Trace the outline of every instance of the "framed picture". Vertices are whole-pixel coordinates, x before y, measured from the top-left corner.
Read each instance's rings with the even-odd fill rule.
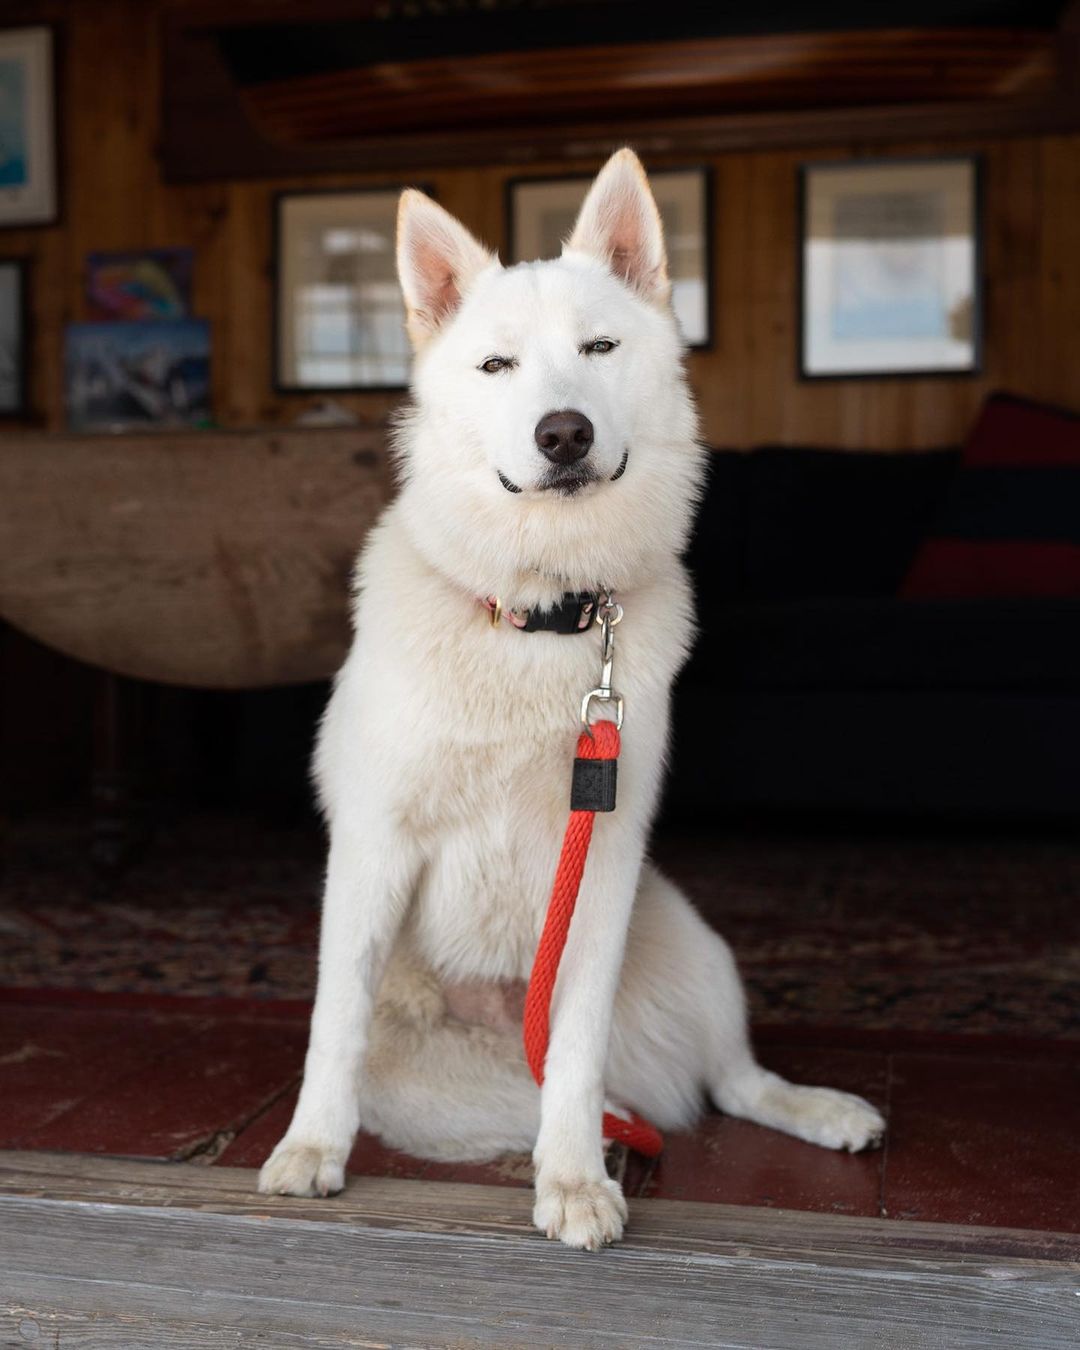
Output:
[[[90,253],[87,258],[86,285],[88,318],[98,320],[143,320],[184,318],[190,314],[193,265],[193,251],[189,247],[117,253]]]
[[[49,27],[0,28],[0,226],[25,226],[51,222],[56,218],[56,169],[53,34]]]
[[[412,355],[405,328],[405,306],[396,275],[395,238],[399,187],[382,190],[354,190],[284,193],[275,202],[275,284],[274,313],[275,387],[281,392],[395,390],[407,387]]]
[[[27,264],[24,259],[0,259],[0,417],[25,415],[27,411],[27,333],[28,321]]]
[[[977,373],[981,363],[982,321],[979,163],[973,156],[960,158],[810,164],[800,170],[800,373],[804,378]]]
[[[694,350],[711,346],[711,175],[705,167],[652,172],[649,177],[664,225],[674,310],[686,345]],[[591,177],[576,176],[553,179],[516,179],[508,182],[506,203],[508,255],[511,262],[557,257],[573,226]]]
[[[118,431],[206,425],[210,420],[209,325],[205,319],[187,319],[144,322],[83,322],[69,324],[66,331],[65,386],[70,430],[78,432]]]

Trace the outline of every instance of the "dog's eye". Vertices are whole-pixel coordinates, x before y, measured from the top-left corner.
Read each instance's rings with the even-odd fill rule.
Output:
[[[486,373],[493,374],[506,369],[511,369],[518,363],[512,358],[507,358],[496,356],[492,356],[485,360],[477,369]]]
[[[583,354],[605,354],[611,352],[620,344],[616,341],[608,338],[599,338],[584,344],[581,350]]]

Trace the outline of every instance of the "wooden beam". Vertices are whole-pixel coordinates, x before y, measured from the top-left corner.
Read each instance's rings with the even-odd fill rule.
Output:
[[[614,119],[690,113],[898,104],[945,99],[955,102],[1046,94],[1054,87],[1056,68],[1054,34],[986,28],[870,30],[836,33],[777,33],[645,43],[618,43],[409,59],[301,74],[245,85],[240,97],[265,139],[282,146],[365,140],[369,135],[437,127],[470,129],[490,124],[526,127],[556,123],[570,125],[598,114]]]
[[[973,138],[1060,134],[1080,130],[1080,98],[1055,94],[1043,97],[961,103],[950,102],[852,108],[741,113],[683,118],[627,119],[621,123],[585,122],[571,127],[481,128],[468,133],[427,131],[414,134],[309,146],[280,146],[269,143],[219,100],[167,109],[162,165],[166,181],[179,182],[356,172],[381,172],[398,181],[410,181],[414,171],[474,163],[517,166],[564,161],[601,160],[623,144],[633,144],[642,155],[684,162],[698,156],[733,152],[837,146],[874,150],[906,141],[949,142]],[[201,136],[199,154],[192,153],[195,141]]]
[[[0,1155],[0,1247],[5,1343],[93,1346],[325,1346],[351,1344],[783,1347],[787,1350],[843,1350],[882,1345],[980,1350],[1036,1344],[1045,1350],[1075,1346],[1078,1241],[1068,1237],[659,1201],[635,1201],[627,1241],[597,1256],[571,1252],[536,1235],[529,1222],[530,1194],[523,1190],[367,1178],[354,1180],[343,1195],[325,1203],[254,1196],[252,1171],[25,1153]]]
[[[938,141],[1065,132],[1080,128],[1080,94],[1070,73],[1072,49],[1068,32],[1012,32],[984,29],[758,35],[679,42],[515,53],[388,64],[238,87],[220,49],[217,30],[231,21],[180,8],[165,13],[162,168],[170,182],[370,170],[407,179],[413,171],[467,163],[514,164],[598,159],[627,142],[653,157],[680,159],[723,152],[837,145],[878,148],[906,140]],[[256,5],[231,23],[251,22],[253,41],[274,12]],[[602,71],[603,88],[582,71]],[[329,13],[311,10],[308,23]]]

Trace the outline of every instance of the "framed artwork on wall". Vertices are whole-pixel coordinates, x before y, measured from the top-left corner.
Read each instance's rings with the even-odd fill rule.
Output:
[[[27,264],[23,258],[0,258],[0,417],[20,417],[27,413],[27,381],[28,363],[27,340],[28,317]]]
[[[136,321],[183,318],[190,316],[194,255],[193,249],[177,247],[124,252],[92,252],[86,256],[86,297],[88,318],[94,320]]]
[[[981,236],[979,164],[975,157],[819,163],[802,166],[799,177],[799,374],[809,378],[976,373],[980,369],[982,344]]]
[[[674,310],[686,345],[692,349],[707,349],[712,343],[711,312],[711,175],[706,167],[656,171],[648,175],[664,225]],[[509,261],[514,262],[559,256],[563,240],[570,234],[591,176],[575,176],[552,179],[513,179],[507,185],[506,222]]]
[[[82,433],[207,426],[211,422],[209,321],[192,317],[175,320],[82,322],[68,323],[65,334],[65,389],[69,430]]]
[[[56,125],[55,111],[53,33],[49,27],[0,28],[0,227],[44,224],[55,220],[57,212]]]
[[[372,190],[317,191],[280,194],[275,201],[274,328],[274,387],[280,392],[395,390],[408,386],[412,352],[406,335],[404,302],[396,276],[395,237],[399,188]]]

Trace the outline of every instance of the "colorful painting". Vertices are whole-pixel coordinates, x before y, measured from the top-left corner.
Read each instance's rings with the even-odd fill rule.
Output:
[[[184,318],[190,314],[193,264],[193,251],[185,247],[134,252],[89,254],[87,261],[87,293],[88,317],[93,320],[122,320],[131,321]]]
[[[192,308],[192,271],[194,255],[190,248],[151,248],[142,252],[109,252],[105,254],[89,254],[86,260],[86,305],[90,319],[117,319],[132,320],[155,319],[186,319]]]
[[[70,324],[67,330],[65,372],[69,426],[74,432],[109,431],[206,425],[210,420],[209,324],[205,319],[186,319],[151,322],[94,322]]]
[[[0,227],[46,223],[56,218],[56,173],[54,135],[53,44],[52,31],[44,26],[0,30]]]

